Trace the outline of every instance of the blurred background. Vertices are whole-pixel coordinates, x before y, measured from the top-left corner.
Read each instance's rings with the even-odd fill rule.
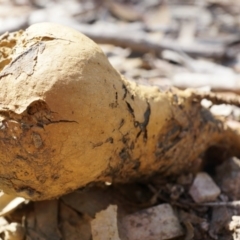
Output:
[[[0,34],[10,31],[15,31],[26,28],[30,25],[39,22],[55,22],[70,26],[80,31],[99,43],[114,67],[128,78],[146,84],[158,85],[162,87],[173,85],[183,89],[188,87],[216,91],[228,91],[236,93],[240,92],[239,74],[240,70],[240,0],[171,0],[167,1],[155,0],[61,0],[0,0]]]

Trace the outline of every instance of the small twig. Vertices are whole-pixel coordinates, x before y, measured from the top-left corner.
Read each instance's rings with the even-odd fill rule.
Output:
[[[159,41],[152,41],[147,33],[137,31],[133,32],[128,30],[127,28],[123,31],[114,31],[106,29],[102,30],[102,28],[97,26],[89,28],[89,25],[79,24],[70,23],[71,26],[91,38],[98,43],[107,44],[111,44],[123,47],[127,47],[133,50],[133,51],[145,53],[148,52],[162,53],[161,52],[166,49],[171,50],[179,52],[183,52],[191,56],[195,56],[209,58],[221,58],[225,56],[225,47],[221,45],[222,46],[211,46],[204,44],[194,43],[190,45],[180,45],[177,41],[170,39],[163,39]]]
[[[239,107],[240,107],[240,100],[239,96],[225,96],[210,92],[193,92],[192,95],[193,98],[197,98],[199,100],[206,99],[212,102],[212,104],[220,105],[221,104],[226,104],[233,105]]]
[[[202,206],[209,207],[223,206],[230,207],[240,207],[240,199],[239,201],[223,202],[214,202],[200,203],[182,202],[172,202],[170,203],[173,205],[177,206],[181,208],[198,207]],[[160,190],[158,190],[153,186],[150,183],[148,186],[151,191],[155,194],[158,194],[158,198],[167,202],[171,202],[165,199],[165,198],[163,199],[161,195],[160,197]]]
[[[211,202],[199,204],[199,205],[204,206],[208,206],[212,207],[219,206],[234,207],[239,207],[240,205],[240,201],[233,201],[229,202]]]

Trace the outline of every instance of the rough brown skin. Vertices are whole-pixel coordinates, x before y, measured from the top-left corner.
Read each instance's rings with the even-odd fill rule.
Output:
[[[126,80],[112,67],[99,47],[87,37],[72,29],[51,23],[42,23],[31,26],[25,31],[5,36],[0,43],[0,50],[5,49],[7,53],[2,58],[0,72],[1,89],[0,98],[0,114],[1,119],[0,136],[0,186],[6,193],[18,195],[33,200],[41,200],[54,198],[93,182],[105,181],[116,182],[122,182],[151,175],[157,172],[164,177],[173,174],[178,174],[189,169],[194,164],[194,160],[207,150],[211,145],[226,146],[231,149],[240,145],[238,135],[211,115],[209,111],[201,107],[200,102],[191,91],[182,91],[174,90],[162,91],[156,87],[139,86]],[[235,141],[231,146],[229,139]]]

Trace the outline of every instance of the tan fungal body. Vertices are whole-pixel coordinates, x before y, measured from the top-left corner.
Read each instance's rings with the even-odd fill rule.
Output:
[[[18,195],[33,200],[40,200],[54,198],[94,182],[104,181],[113,182],[122,182],[147,176],[157,172],[163,176],[174,174],[187,170],[194,164],[194,160],[211,145],[225,144],[222,135],[227,131],[222,123],[214,118],[207,110],[203,109],[190,91],[180,91],[176,90],[162,91],[158,87],[140,86],[126,80],[112,67],[99,47],[87,37],[72,29],[54,24],[42,23],[31,26],[25,31],[2,36],[0,50],[6,51],[0,63],[0,81],[1,85],[0,102],[1,125],[0,130],[0,186],[6,193]]]

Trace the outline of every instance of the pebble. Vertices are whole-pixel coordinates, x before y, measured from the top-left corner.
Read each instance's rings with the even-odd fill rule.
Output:
[[[115,205],[111,205],[105,210],[101,211],[96,214],[96,218],[91,221],[92,237],[93,240],[108,240],[106,239],[113,240],[120,240],[118,232],[117,219],[117,206]]]
[[[125,234],[127,235],[127,239],[136,240],[148,239],[149,240],[170,239],[178,237],[183,235],[183,230],[180,224],[178,219],[175,215],[171,205],[167,204],[162,204],[157,206],[140,211],[130,215],[125,216],[122,222],[123,226],[125,229]]]
[[[190,188],[189,193],[195,202],[198,203],[211,202],[216,200],[216,199],[220,194],[221,193],[220,188],[219,188],[208,174],[204,172],[201,172],[197,174]]]

